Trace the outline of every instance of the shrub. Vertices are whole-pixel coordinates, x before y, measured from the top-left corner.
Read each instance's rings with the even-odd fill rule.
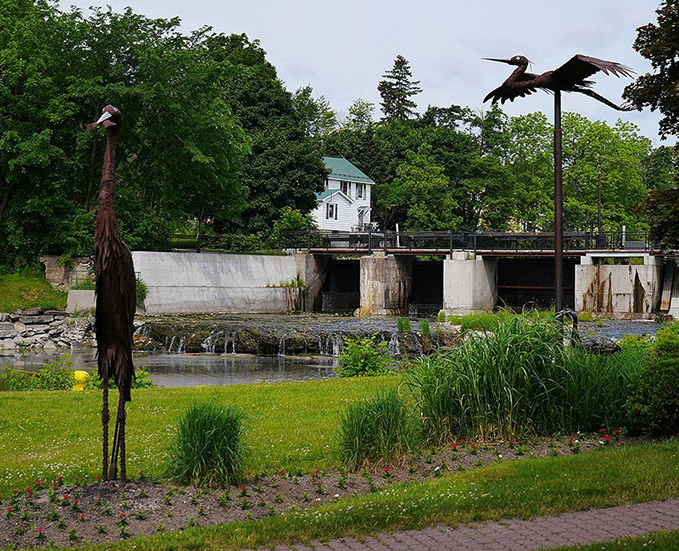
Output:
[[[71,361],[67,358],[56,360],[46,365],[38,371],[34,372],[24,371],[5,367],[0,377],[7,388],[12,391],[55,390],[67,390],[72,388],[75,383],[73,372],[71,369]]]
[[[132,380],[131,389],[150,388],[155,387],[156,383],[150,377],[150,373],[142,368],[135,368],[135,376]],[[102,380],[99,376],[97,371],[93,371],[85,384],[84,388],[88,390],[95,389],[102,389],[103,384]],[[115,388],[116,384],[113,376],[111,376],[109,383],[109,388]]]
[[[405,374],[407,384],[413,393],[419,408],[428,438],[435,441],[459,437],[511,437],[526,433],[547,434],[565,430],[594,430],[604,426],[621,426],[624,422],[624,400],[635,383],[644,349],[631,346],[614,356],[598,356],[579,349],[565,348],[554,317],[527,313],[509,317],[498,322],[494,332],[470,337],[460,347],[415,361],[412,368]]]
[[[178,420],[177,429],[171,448],[166,470],[168,476],[177,480],[202,485],[212,485],[216,484],[224,486],[237,481],[240,477],[242,469],[244,450],[242,439],[243,431],[243,414],[235,407],[218,405],[214,401],[192,405],[186,413]]]
[[[431,335],[430,328],[430,324],[428,320],[423,320],[419,322],[419,327],[423,338],[426,339],[430,339]]]
[[[437,316],[437,321],[440,323],[445,323],[446,321],[446,315],[444,311],[440,311]]]
[[[405,401],[399,397],[396,387],[378,394],[374,398],[350,405],[341,416],[338,439],[341,456],[353,469],[357,469],[367,461],[383,460],[388,462],[412,449],[416,443],[417,432],[415,419],[409,414]]]
[[[627,402],[626,407],[630,428],[635,431],[649,432],[657,434],[672,435],[679,433],[679,369],[679,323],[675,322],[670,326],[658,332],[655,341],[650,347],[641,371],[636,389]]]
[[[410,320],[407,318],[398,317],[397,322],[397,328],[399,332],[403,333],[407,333],[411,331],[411,327]]]
[[[362,337],[350,338],[344,337],[345,345],[339,357],[340,365],[338,369],[338,373],[340,377],[368,376],[383,375],[389,372],[391,361],[388,352],[388,344],[384,341],[377,342],[377,334],[370,337]]]
[[[148,291],[148,287],[144,280],[137,276],[136,279],[136,285],[135,289],[136,295],[136,306],[142,307],[147,296]]]

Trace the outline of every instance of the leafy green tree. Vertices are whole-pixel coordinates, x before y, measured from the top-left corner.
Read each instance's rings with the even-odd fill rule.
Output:
[[[415,112],[416,104],[411,98],[423,91],[419,86],[420,81],[412,81],[412,73],[409,62],[402,55],[397,55],[391,70],[385,72],[382,76],[383,80],[378,83],[378,90],[382,99],[381,104],[381,108],[384,115],[383,121],[398,120],[405,120],[415,116]]]
[[[239,219],[218,220],[217,229],[248,232],[269,232],[273,223],[280,215],[281,209],[287,206],[307,212],[316,207],[316,192],[322,191],[327,173],[317,145],[309,134],[308,118],[297,110],[291,93],[286,90],[277,75],[276,70],[266,59],[266,53],[256,40],[250,41],[245,34],[228,36],[220,34],[210,37],[205,44],[213,58],[233,69],[223,88],[224,97],[251,142],[251,150],[244,162],[239,179],[248,190],[248,203]]]
[[[375,107],[373,103],[357,98],[348,109],[348,115],[341,125],[343,129],[354,130],[366,130],[375,123],[373,120]]]
[[[651,62],[653,72],[640,75],[635,82],[626,87],[623,96],[639,109],[646,107],[660,111],[663,115],[659,125],[661,137],[679,134],[679,73],[677,69],[676,53],[679,49],[679,3],[673,0],[664,0],[656,11],[657,15],[657,22],[644,25],[637,30],[637,37],[633,45],[634,49]]]
[[[384,206],[395,208],[405,208],[405,230],[423,231],[447,229],[457,229],[460,220],[454,216],[454,211],[457,206],[450,192],[450,184],[444,173],[443,167],[437,166],[432,159],[423,149],[416,153],[408,152],[405,162],[398,167],[396,177],[390,187],[394,189],[393,193],[384,195],[381,200],[398,199]]]
[[[653,190],[649,192],[640,207],[640,211],[647,216],[651,230],[651,234],[654,240],[665,250],[674,250],[679,249],[679,224],[676,223],[679,218],[679,189],[668,189],[664,190]]]
[[[292,97],[294,109],[301,117],[305,126],[307,135],[313,139],[318,147],[322,147],[323,142],[331,132],[337,128],[338,124],[337,116],[324,96],[314,98],[311,86],[299,88]]]

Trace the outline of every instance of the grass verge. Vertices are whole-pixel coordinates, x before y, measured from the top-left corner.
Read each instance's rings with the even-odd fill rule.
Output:
[[[398,382],[393,376],[289,383],[266,383],[232,386],[134,390],[131,403],[127,407],[127,460],[129,476],[135,476],[140,469],[149,477],[161,476],[161,459],[166,457],[177,419],[192,403],[213,400],[219,404],[230,404],[247,413],[244,419],[245,442],[251,452],[244,462],[244,468],[255,473],[282,470],[307,472],[313,469],[337,466],[336,432],[341,414],[349,404],[371,397],[379,390],[394,386]],[[53,479],[60,475],[69,481],[91,480],[99,473],[101,458],[101,394],[96,391],[46,391],[25,393],[0,392],[0,497],[13,489],[36,479]],[[110,403],[118,403],[114,394]]]
[[[66,305],[67,294],[53,289],[43,276],[29,273],[16,273],[0,277],[0,312],[12,312],[19,308],[25,309],[36,307],[63,310]]]
[[[593,544],[553,548],[553,551],[614,551],[623,549],[626,551],[677,551],[679,548],[679,531],[668,531],[666,532],[657,532],[635,537],[624,537],[608,542],[593,543]]]
[[[359,537],[384,531],[421,528],[442,523],[449,525],[507,518],[525,518],[660,499],[679,495],[679,441],[672,440],[667,442],[622,448],[602,448],[593,453],[556,458],[534,459],[505,463],[435,479],[394,486],[379,493],[343,501],[314,509],[292,512],[258,521],[191,529],[182,532],[135,539],[110,545],[83,547],[100,549],[173,550],[204,549],[211,550],[275,545],[352,536]]]

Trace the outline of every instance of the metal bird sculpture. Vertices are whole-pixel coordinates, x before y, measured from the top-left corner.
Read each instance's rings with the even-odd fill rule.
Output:
[[[136,308],[135,291],[136,282],[131,253],[119,235],[114,208],[114,172],[118,133],[122,120],[120,110],[108,104],[103,110],[100,119],[87,127],[102,125],[106,130],[106,145],[99,194],[99,208],[94,238],[95,244],[95,275],[96,297],[95,331],[96,331],[98,372],[103,384],[102,426],[103,434],[103,479],[116,479],[118,460],[120,464],[120,479],[126,480],[125,447],[125,403],[131,400],[131,385],[134,375],[132,352],[133,320]],[[112,375],[119,390],[119,401],[110,462],[108,454],[108,431],[109,419],[108,396],[109,379]]]
[[[557,312],[564,308],[563,285],[563,205],[562,160],[561,109],[561,92],[577,92],[593,98],[618,111],[628,111],[634,109],[628,105],[619,106],[590,89],[594,83],[587,78],[601,71],[608,75],[632,77],[634,73],[630,68],[615,62],[607,61],[579,54],[577,54],[559,68],[538,75],[526,72],[530,62],[526,57],[517,55],[509,59],[485,58],[485,59],[509,64],[517,67],[501,86],[493,90],[484,98],[484,102],[490,99],[493,103],[511,101],[518,97],[524,97],[540,89],[554,93],[554,218],[555,262],[554,266],[555,282],[555,308]]]
[[[617,76],[631,77],[634,73],[630,68],[615,62],[607,61],[583,55],[578,53],[562,66],[552,71],[548,71],[539,75],[525,72],[531,62],[526,57],[518,55],[509,59],[483,58],[492,61],[506,63],[517,67],[501,86],[493,90],[484,99],[484,103],[490,99],[493,103],[500,101],[503,105],[507,100],[512,101],[518,97],[524,97],[535,92],[540,89],[550,92],[564,91],[581,93],[597,100],[614,109],[621,111],[628,111],[634,108],[626,105],[619,106],[590,89],[595,82],[586,79],[600,71]]]

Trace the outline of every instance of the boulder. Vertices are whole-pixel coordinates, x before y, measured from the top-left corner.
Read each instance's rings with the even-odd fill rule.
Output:
[[[39,314],[41,315],[31,315],[33,316],[24,315],[19,318],[19,321],[27,325],[31,324],[48,324],[54,321],[54,316],[50,315],[45,315]]]

